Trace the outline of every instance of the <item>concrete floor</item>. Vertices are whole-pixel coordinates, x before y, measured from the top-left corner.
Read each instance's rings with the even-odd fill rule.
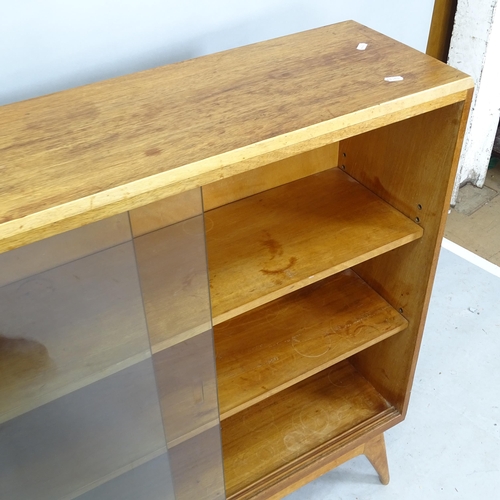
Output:
[[[500,266],[500,165],[498,162],[496,167],[488,170],[485,185],[482,189],[467,185],[460,189],[457,204],[451,211],[449,215],[445,233],[445,237],[465,248]]]
[[[500,268],[489,262],[500,263],[500,167],[488,172],[487,188],[494,190],[478,200],[475,192],[465,192],[448,219],[446,237],[462,246],[445,240],[441,253],[407,418],[403,423],[385,433],[391,479],[389,486],[381,486],[375,472],[365,457],[361,456],[333,470],[288,496],[287,500],[393,500],[449,499],[467,500],[500,498]],[[466,248],[490,261],[484,260],[461,247]]]

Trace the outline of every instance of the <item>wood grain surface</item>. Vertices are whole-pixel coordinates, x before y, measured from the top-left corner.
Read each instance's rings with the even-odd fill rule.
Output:
[[[333,169],[276,188],[205,213],[213,321],[217,324],[309,284],[421,237],[422,229],[340,170]]]
[[[338,142],[273,163],[223,179],[202,187],[203,197],[203,206],[205,211],[211,210],[218,207],[281,185],[338,166]]]
[[[166,197],[247,170],[331,143],[397,120],[464,99],[464,92],[472,86],[472,80],[459,71],[354,22],[342,23],[110,80],[2,107],[0,111],[0,251],[5,251]],[[404,81],[386,82],[388,76],[403,76]],[[369,44],[365,51],[357,50],[359,41]]]
[[[426,53],[444,62],[447,62],[449,49],[457,6],[457,0],[435,0],[427,46]]]
[[[391,407],[364,378],[359,375],[348,362],[344,361],[222,422],[222,436],[226,489],[228,497],[276,472],[306,458],[307,454],[327,444],[331,447],[335,440],[340,440],[343,434],[388,411]]]
[[[401,309],[410,326],[405,332],[384,341],[356,355],[353,362],[364,376],[396,407],[405,415],[408,406],[412,381],[422,336],[453,185],[472,93],[466,103],[458,103],[351,139],[341,144],[341,154],[345,153],[346,170],[371,190],[409,217],[418,219],[425,233],[419,241],[375,258],[356,267],[355,271],[396,309]],[[386,157],[391,157],[393,168],[387,169]]]
[[[387,458],[384,438],[382,434],[378,434],[373,438],[354,448],[339,455],[333,453],[329,459],[313,464],[316,467],[306,467],[301,470],[300,473],[293,476],[284,484],[275,483],[271,488],[262,490],[258,493],[250,497],[246,494],[240,495],[234,495],[229,499],[247,500],[250,498],[257,500],[280,500],[289,494],[324,474],[334,468],[362,454],[366,456],[371,456],[376,465],[374,467],[382,484],[388,484],[384,481],[389,479],[389,475],[387,467]]]
[[[334,364],[371,345],[403,330],[409,324],[402,316],[352,272],[348,270],[274,301],[219,325],[214,328],[219,402],[222,420]]]

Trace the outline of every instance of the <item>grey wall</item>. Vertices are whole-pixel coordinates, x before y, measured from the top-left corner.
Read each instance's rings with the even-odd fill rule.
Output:
[[[2,0],[0,12],[0,104],[5,104],[193,57],[349,19],[356,20],[420,50],[425,51],[434,0],[265,0],[238,1],[232,0],[104,0]]]

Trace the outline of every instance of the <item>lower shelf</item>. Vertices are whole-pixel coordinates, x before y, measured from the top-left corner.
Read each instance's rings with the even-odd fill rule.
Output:
[[[214,327],[214,335],[217,364],[218,389],[221,419],[227,418],[313,375],[356,353],[405,329],[409,324],[403,317],[351,270],[348,270],[309,286]]]
[[[387,402],[366,379],[361,376],[348,361],[344,361],[229,418],[222,422],[222,438],[226,487],[227,496],[232,497],[251,497],[253,493],[273,482],[277,482],[292,469],[309,464],[326,452],[333,452],[341,446],[345,437],[352,432],[372,429],[378,421],[399,415],[398,411]]]

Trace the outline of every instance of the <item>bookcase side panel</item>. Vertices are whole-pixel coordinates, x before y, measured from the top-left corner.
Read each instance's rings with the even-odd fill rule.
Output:
[[[340,146],[339,157],[347,173],[351,175],[404,214],[421,224],[425,233],[421,239],[357,266],[353,269],[409,321],[409,329],[354,356],[354,364],[382,394],[404,414],[408,404],[410,390],[423,330],[447,212],[467,115],[469,100],[435,110],[344,141]]]

